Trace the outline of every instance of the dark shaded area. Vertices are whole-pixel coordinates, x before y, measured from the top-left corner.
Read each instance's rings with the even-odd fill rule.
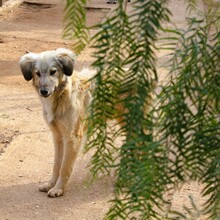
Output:
[[[45,9],[50,8],[54,6],[53,4],[48,4],[44,3],[34,2],[24,1],[20,6],[20,7],[31,8],[36,9],[40,8],[41,9]]]

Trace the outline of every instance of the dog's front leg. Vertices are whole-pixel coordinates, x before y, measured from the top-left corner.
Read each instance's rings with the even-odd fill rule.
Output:
[[[62,161],[60,169],[59,176],[55,185],[48,193],[48,196],[53,197],[63,196],[65,188],[71,174],[73,165],[77,157],[78,152],[81,144],[81,138],[79,137],[74,136],[72,137],[64,138],[64,149]]]
[[[53,135],[54,147],[54,161],[52,177],[51,177],[50,181],[47,182],[40,185],[39,190],[43,192],[48,192],[51,188],[55,186],[56,183],[59,176],[59,173],[61,165],[63,154],[63,142],[60,134],[58,131],[54,131],[52,128]]]

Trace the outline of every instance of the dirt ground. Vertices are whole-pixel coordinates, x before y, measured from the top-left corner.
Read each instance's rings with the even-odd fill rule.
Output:
[[[71,42],[61,39],[63,27],[62,24],[63,16],[62,9],[63,7],[59,0],[53,0],[41,1],[25,1],[21,6],[7,7],[0,11],[0,220],[51,219],[97,220],[102,219],[109,206],[108,202],[112,196],[113,188],[110,178],[104,177],[87,188],[85,181],[88,171],[87,167],[91,154],[80,154],[77,161],[69,184],[66,193],[63,197],[52,199],[47,198],[46,194],[38,191],[38,186],[39,182],[49,179],[51,173],[53,161],[53,148],[51,135],[43,119],[41,111],[41,106],[37,95],[29,82],[25,82],[22,76],[17,62],[26,51],[40,52],[44,50],[48,50],[55,49],[60,47],[71,48]],[[113,6],[105,4],[106,1],[96,0],[92,6],[98,6],[105,9],[88,10],[88,20],[90,26],[99,23]],[[174,208],[178,209],[188,198],[188,191],[198,197],[199,187],[196,183],[190,183],[183,188],[183,192],[178,193],[174,195]],[[176,23],[183,26],[184,11],[180,6],[184,4],[184,0],[175,0],[171,2],[171,7],[175,15]],[[90,50],[85,50],[78,58],[76,69],[80,70],[83,67],[89,66],[92,60],[90,57]],[[164,77],[166,70],[161,70],[161,77]],[[29,4],[35,2],[45,4]],[[162,60],[164,54],[159,54]]]

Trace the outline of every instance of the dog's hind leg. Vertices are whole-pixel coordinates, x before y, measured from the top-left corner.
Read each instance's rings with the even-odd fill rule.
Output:
[[[75,136],[71,137],[64,139],[64,149],[62,161],[60,169],[59,176],[56,183],[54,187],[49,190],[48,195],[50,197],[55,197],[62,196],[64,193],[65,187],[68,181],[71,174],[73,165],[77,157],[78,152],[80,148],[82,138],[80,137]]]
[[[47,182],[40,185],[39,190],[43,192],[47,192],[52,188],[54,187],[56,183],[59,176],[59,172],[61,165],[63,154],[63,143],[61,135],[58,130],[53,130],[52,128],[53,133],[54,147],[54,160],[53,171],[52,175],[51,180]]]

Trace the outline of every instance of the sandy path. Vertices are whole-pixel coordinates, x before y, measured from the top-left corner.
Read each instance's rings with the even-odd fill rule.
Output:
[[[107,210],[109,205],[107,201],[111,198],[113,189],[111,182],[107,177],[105,177],[88,188],[85,184],[85,180],[88,173],[87,167],[91,154],[79,155],[66,193],[62,198],[52,199],[47,198],[46,194],[38,191],[38,183],[43,180],[48,180],[50,176],[53,162],[53,148],[51,135],[42,117],[41,108],[40,103],[36,94],[30,83],[25,82],[21,74],[17,63],[20,57],[27,50],[37,52],[44,50],[62,47],[71,48],[70,43],[61,39],[62,27],[62,14],[61,10],[62,6],[58,0],[36,1],[51,4],[49,7],[29,6],[16,7],[6,10],[0,12],[0,170],[0,220],[47,219],[57,219],[96,220],[101,219]],[[174,15],[175,22],[180,26],[184,26],[184,0],[175,0],[171,2],[171,8]],[[174,206],[178,209],[182,200],[186,200],[186,192],[190,191],[196,195],[198,194],[198,186],[193,183],[185,187],[184,192],[176,196]],[[88,66],[91,62],[90,51],[86,50],[79,58],[76,68],[80,69],[84,66]],[[89,19],[92,23],[100,21],[103,17],[103,12],[91,12]],[[106,4],[101,0],[93,0],[91,5],[102,7],[115,7]],[[161,69],[161,79],[166,74],[166,70]],[[163,59],[163,53],[162,53],[157,55]]]

